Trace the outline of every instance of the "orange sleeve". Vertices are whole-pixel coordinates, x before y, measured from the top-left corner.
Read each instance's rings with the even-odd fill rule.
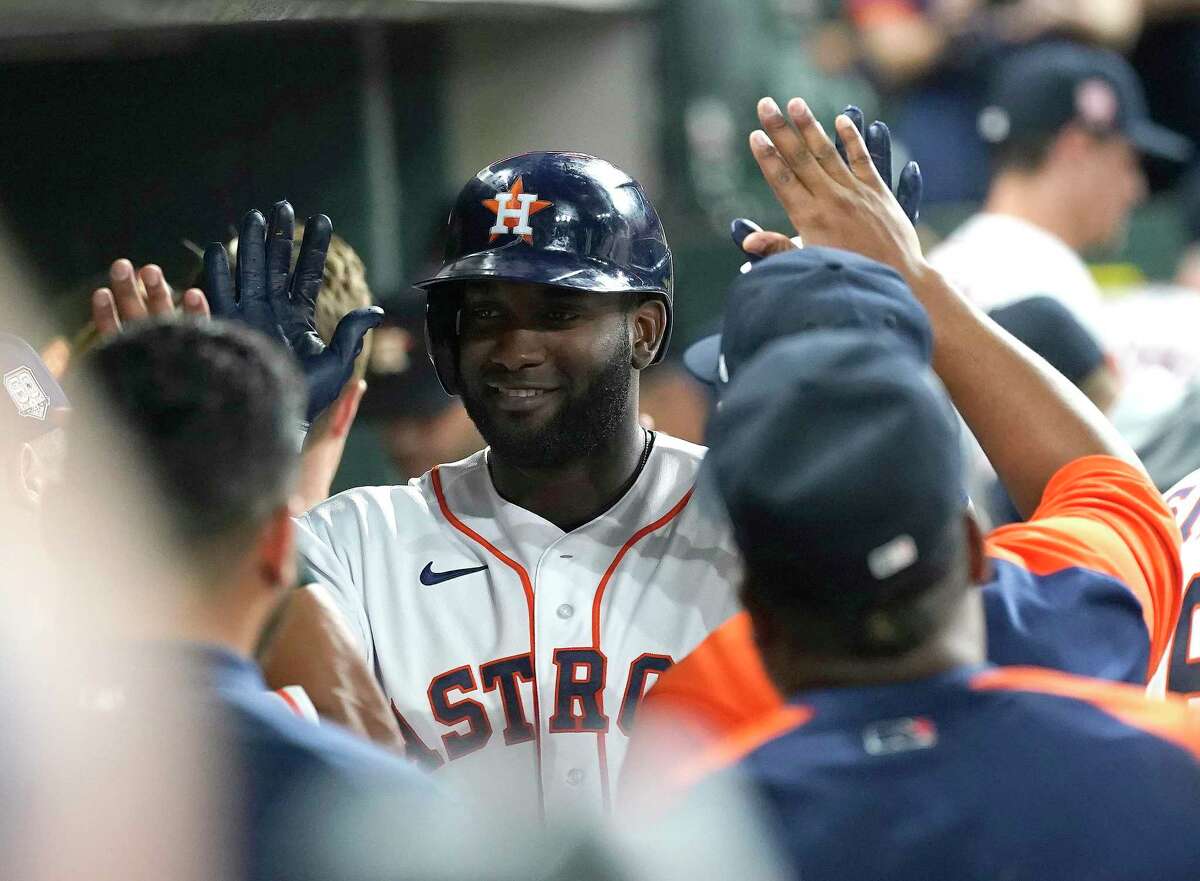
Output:
[[[1139,469],[1114,457],[1090,455],[1065,465],[1048,483],[1040,505],[1028,522],[1009,525],[994,531],[987,539],[987,554],[1016,562],[1036,575],[1048,575],[1074,566],[1107,575],[1124,583],[1140,601],[1150,640],[1150,669],[1154,670],[1173,632],[1179,612],[1181,572],[1179,528],[1160,493]]]
[[[751,719],[773,710],[782,704],[782,699],[768,678],[754,643],[749,615],[742,611],[714,631],[687,656],[663,674],[647,694],[638,712],[639,722],[647,716],[669,715],[674,718],[685,718],[714,737],[722,737]]]
[[[620,779],[621,794],[643,787],[648,779],[656,787],[735,731],[783,706],[783,701],[768,678],[754,643],[749,615],[743,611],[712,632],[692,652],[661,675],[639,705]]]

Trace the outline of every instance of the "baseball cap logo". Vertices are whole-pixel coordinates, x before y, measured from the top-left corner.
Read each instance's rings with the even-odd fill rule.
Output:
[[[530,194],[525,193],[522,178],[518,176],[508,192],[498,192],[494,198],[481,201],[484,206],[495,212],[496,217],[494,225],[490,229],[489,243],[502,235],[509,234],[520,236],[526,243],[533,245],[533,230],[529,223],[530,216],[554,204],[550,201],[538,199],[537,193]]]
[[[1092,78],[1083,81],[1077,86],[1075,97],[1076,110],[1081,120],[1090,127],[1101,129],[1111,128],[1115,123],[1118,110],[1118,98],[1112,86],[1103,79]]]
[[[22,366],[4,374],[4,388],[17,409],[20,416],[45,421],[49,404],[49,397],[38,382],[31,368]]]

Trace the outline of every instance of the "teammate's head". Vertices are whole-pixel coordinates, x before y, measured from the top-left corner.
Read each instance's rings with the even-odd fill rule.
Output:
[[[688,348],[684,356],[685,365],[696,378],[722,393],[743,365],[770,342],[789,335],[825,329],[858,328],[893,334],[898,341],[912,348],[915,356],[928,364],[932,353],[932,332],[926,312],[894,269],[860,255],[834,248],[808,247],[768,257],[734,280],[727,295],[721,333],[704,338]]]
[[[244,563],[269,582],[288,583],[293,572],[291,523],[288,510],[298,465],[295,432],[303,414],[305,394],[301,379],[285,352],[265,337],[234,323],[179,320],[143,323],[99,346],[86,362],[86,375],[94,384],[97,397],[139,461],[170,516],[169,530],[188,559],[190,572],[201,585],[223,584]],[[84,467],[71,453],[71,467]]]
[[[26,514],[13,522],[25,522],[34,528],[46,486],[58,477],[65,453],[64,427],[69,408],[67,398],[58,382],[32,347],[16,336],[0,332],[0,375],[4,383],[0,395],[0,507],[22,510]]]
[[[983,569],[979,532],[965,511],[959,426],[948,397],[927,365],[895,338],[854,328],[801,334],[774,342],[745,366],[726,394],[710,428],[711,451],[705,463],[728,512],[746,567],[743,600],[751,615],[770,673],[786,683],[788,666],[801,656],[830,663],[902,658],[935,639],[957,619]]]
[[[658,215],[635,180],[601,159],[576,153],[529,153],[503,160],[484,169],[462,189],[450,218],[444,266],[431,278],[419,283],[428,293],[428,331],[434,365],[446,390],[462,396],[468,412],[493,451],[516,464],[531,467],[560,464],[589,456],[619,428],[637,420],[637,371],[663,358],[670,332],[673,289],[672,259]]]
[[[1186,159],[1191,147],[1185,139],[1151,122],[1140,83],[1133,69],[1116,53],[1069,43],[1050,43],[1019,52],[1000,67],[979,120],[980,133],[991,146],[996,179],[1012,176],[1034,178],[1040,191],[1060,203],[1060,210],[1069,210],[1074,245],[1079,248],[1110,244],[1121,236],[1132,208],[1146,196],[1146,182],[1140,160],[1146,156],[1176,160]]]

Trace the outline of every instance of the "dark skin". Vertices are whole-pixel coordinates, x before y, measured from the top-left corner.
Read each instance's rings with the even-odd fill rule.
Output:
[[[501,496],[568,531],[594,519],[620,498],[636,476],[646,439],[638,421],[638,373],[651,363],[663,339],[667,322],[665,305],[655,300],[637,301],[619,294],[584,293],[541,285],[505,282],[482,282],[467,286],[462,307],[458,367],[465,402],[470,410],[492,424],[491,439],[483,424],[480,431],[492,446],[488,460],[493,483]],[[538,462],[522,458],[525,450],[542,448],[556,434],[556,418],[572,408],[589,406],[588,392],[607,368],[623,386],[610,403],[611,419],[602,421],[605,428],[555,461]],[[511,442],[499,445],[495,434],[503,434]]]

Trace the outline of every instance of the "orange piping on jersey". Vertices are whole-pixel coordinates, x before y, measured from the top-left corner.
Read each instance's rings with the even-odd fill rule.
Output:
[[[698,782],[708,774],[730,766],[767,742],[810,721],[813,715],[811,708],[782,703],[777,709],[742,726],[726,737],[712,745],[690,761],[671,772],[670,792],[682,792]]]
[[[285,703],[294,715],[301,718],[306,718],[304,714],[292,696],[287,693],[285,689],[281,688],[274,691]]]
[[[462,522],[450,509],[445,498],[440,477],[440,466],[435,466],[431,472],[431,479],[440,510],[447,521],[456,529],[481,546],[490,554],[514,571],[519,578],[527,601],[528,624],[533,691],[535,747],[539,797],[539,809],[544,820],[545,804],[542,775],[541,724],[535,636],[535,619],[534,596],[532,581],[523,566],[503,553],[485,538]]]
[[[1024,691],[1071,698],[1091,705],[1123,723],[1167,741],[1187,751],[1200,761],[1200,718],[1191,713],[1185,701],[1173,696],[1163,700],[1152,700],[1147,698],[1143,687],[1092,679],[1034,667],[1004,667],[984,671],[971,679],[970,688],[977,690]]]
[[[594,597],[592,611],[592,648],[598,652],[602,651],[600,634],[602,598],[612,576],[626,553],[638,542],[647,535],[661,528],[672,520],[688,505],[695,488],[691,488],[669,511],[657,520],[643,527],[633,534],[618,551],[609,565],[597,587]],[[606,813],[611,810],[611,798],[605,732],[599,732],[597,744],[600,768],[603,802]],[[599,692],[599,710],[604,715],[604,688]]]

